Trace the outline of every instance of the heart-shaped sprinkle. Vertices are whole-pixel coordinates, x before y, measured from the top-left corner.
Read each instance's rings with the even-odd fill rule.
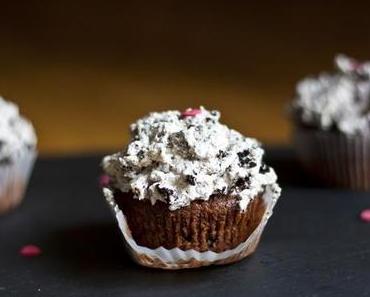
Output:
[[[370,209],[365,209],[363,210],[362,210],[360,214],[360,218],[363,222],[370,223]]]
[[[40,247],[37,246],[32,244],[30,244],[22,247],[19,252],[22,256],[27,257],[35,257],[41,255],[42,251],[41,251]]]
[[[201,109],[195,109],[189,108],[180,114],[182,115],[180,116],[185,117],[193,117],[201,113],[202,112]]]

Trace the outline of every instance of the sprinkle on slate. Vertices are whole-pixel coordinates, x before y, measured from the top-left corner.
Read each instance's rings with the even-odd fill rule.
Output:
[[[360,218],[363,222],[368,223],[370,223],[370,209],[366,209],[362,210],[360,214]]]
[[[201,113],[201,110],[199,109],[194,109],[190,108],[181,113],[181,116],[184,117],[193,117]]]
[[[99,178],[99,186],[102,188],[108,186],[110,182],[110,177],[108,175],[104,174],[102,174]]]
[[[22,247],[19,252],[21,256],[26,257],[36,257],[40,255],[41,255],[42,251],[41,251],[40,247],[39,247],[35,245],[30,244]]]

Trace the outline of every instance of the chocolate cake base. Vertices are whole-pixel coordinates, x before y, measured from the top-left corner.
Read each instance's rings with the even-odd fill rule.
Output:
[[[266,205],[261,195],[252,200],[245,211],[240,211],[238,200],[234,197],[223,195],[217,195],[213,196],[207,201],[200,200],[194,201],[188,206],[174,211],[170,211],[167,204],[161,202],[157,202],[153,206],[149,200],[140,200],[134,199],[130,193],[126,193],[116,192],[114,196],[115,201],[124,214],[133,238],[138,245],[154,249],[160,247],[171,249],[176,247],[182,250],[187,250],[192,249],[199,252],[210,251],[218,253],[232,249],[236,247],[241,243],[247,240],[260,223],[266,210]],[[238,260],[253,252],[258,242],[258,238],[252,249],[243,252],[243,255],[237,255],[233,259],[229,259],[230,263]]]
[[[338,187],[361,191],[370,191],[370,135],[355,135],[351,136],[343,134],[338,131],[322,131],[300,127],[296,127],[294,134],[294,142],[298,157],[306,170],[312,175],[319,178],[328,185]]]

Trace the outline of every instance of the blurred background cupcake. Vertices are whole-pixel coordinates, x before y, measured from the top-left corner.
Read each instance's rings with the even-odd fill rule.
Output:
[[[231,263],[240,260],[254,252],[266,223],[280,194],[280,190],[274,170],[265,164],[263,159],[264,151],[255,139],[245,137],[236,131],[227,127],[219,122],[220,112],[201,109],[188,109],[182,113],[175,111],[152,113],[131,125],[131,140],[128,146],[121,152],[105,157],[103,163],[104,168],[111,180],[108,186],[104,188],[105,197],[113,209],[130,251],[136,261],[145,266],[173,269],[198,267],[213,264]]]
[[[0,214],[18,205],[22,199],[26,188],[35,159],[37,155],[36,146],[37,141],[34,129],[31,123],[19,114],[18,108],[14,103],[8,102],[0,97]]]
[[[369,62],[362,63],[343,55],[338,55],[335,59],[335,73],[323,73],[316,77],[308,77],[298,83],[296,90],[296,97],[291,105],[292,117],[294,124],[294,143],[299,157],[305,168],[314,175],[319,177],[330,185],[359,190],[370,190],[370,184],[370,66]]]

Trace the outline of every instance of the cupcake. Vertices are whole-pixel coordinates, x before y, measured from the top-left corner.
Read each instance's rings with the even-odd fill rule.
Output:
[[[291,106],[291,112],[294,125],[294,142],[299,158],[306,169],[329,185],[357,190],[370,190],[370,136],[369,132],[370,124],[370,62],[361,63],[343,55],[338,55],[335,60],[335,71],[331,73],[323,73],[316,77],[308,77],[298,83],[296,90],[296,96]]]
[[[263,150],[255,139],[248,138],[220,123],[220,114],[216,111],[208,111],[202,107],[198,109],[189,109],[182,113],[178,111],[169,111],[150,114],[130,126],[131,136],[130,143],[121,152],[105,157],[102,163],[104,171],[109,177],[109,182],[103,189],[104,196],[114,212],[128,249],[135,260],[140,264],[151,267],[170,269],[190,268],[215,264],[224,264],[238,261],[255,251],[263,230],[280,194],[280,190],[274,170],[263,162]]]
[[[14,104],[6,101],[0,97],[0,214],[17,206],[22,200],[36,156],[37,156],[36,147],[36,137],[35,132],[30,122],[23,118],[19,113],[18,107]]]

